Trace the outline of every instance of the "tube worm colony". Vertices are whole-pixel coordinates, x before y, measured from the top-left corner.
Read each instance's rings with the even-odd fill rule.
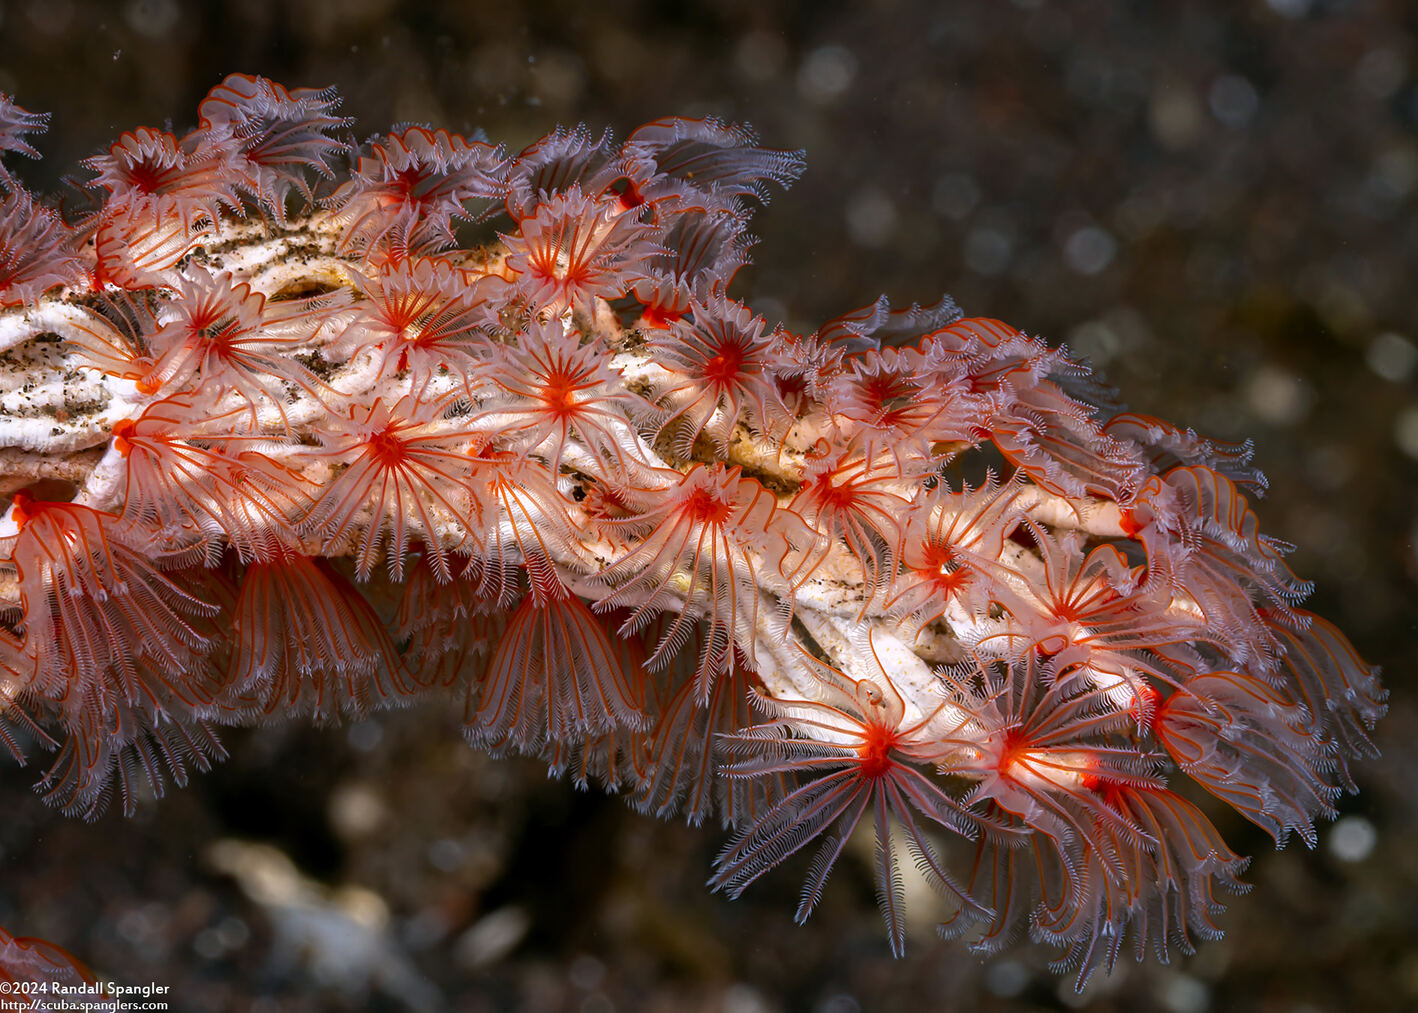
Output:
[[[733,896],[801,848],[816,848],[798,914],[807,917],[852,832],[873,825],[878,895],[893,952],[904,946],[901,862],[910,860],[951,903],[944,932],[991,952],[1027,931],[1083,977],[1131,945],[1162,957],[1216,934],[1217,889],[1237,890],[1243,865],[1190,798],[1199,785],[1283,842],[1293,833],[1312,843],[1385,707],[1377,677],[1335,627],[1298,607],[1309,588],[1282,561],[1287,547],[1260,533],[1249,499],[1264,486],[1248,452],[1119,408],[1083,364],[999,321],[963,318],[952,302],[892,311],[884,299],[801,336],[769,323],[727,292],[748,254],[750,208],[803,170],[801,154],[761,148],[747,129],[712,120],[660,119],[619,143],[581,128],[556,131],[519,153],[418,126],[351,146],[331,94],[234,74],[208,95],[189,134],[138,127],[86,162],[92,210],[65,217],[0,169],[0,666],[5,740],[17,758],[43,753],[40,794],[66,812],[93,818],[115,793],[124,808],[222,757],[215,727],[297,716],[325,723],[434,695],[462,701],[470,743],[493,752],[542,756],[554,773],[624,792],[644,812],[733,828],[710,883]],[[46,119],[0,99],[0,148],[26,154]],[[501,242],[471,249],[459,234],[470,221],[494,221]]]

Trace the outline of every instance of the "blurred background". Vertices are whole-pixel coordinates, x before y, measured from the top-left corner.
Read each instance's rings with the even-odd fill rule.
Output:
[[[701,887],[724,834],[641,818],[616,799],[549,782],[538,764],[488,760],[462,744],[458,713],[404,712],[337,729],[273,728],[226,734],[231,761],[127,821],[112,812],[92,826],[64,820],[31,794],[32,771],[0,770],[0,926],[64,944],[106,976],[170,985],[171,1009],[288,1011],[329,1009],[854,1011],[892,1008],[1311,1011],[1418,1007],[1418,719],[1413,700],[1418,564],[1418,217],[1418,7],[1400,0],[1244,0],[1222,3],[703,0],[699,2],[399,3],[394,0],[8,0],[0,5],[0,90],[54,116],[42,163],[18,165],[30,182],[51,189],[124,129],[141,124],[190,128],[201,96],[231,70],[263,74],[290,86],[336,86],[359,138],[407,121],[477,131],[515,151],[561,122],[627,131],[666,114],[751,121],[769,146],[807,149],[808,172],[754,220],[761,241],[734,294],[799,331],[888,293],[899,307],[951,293],[965,309],[1068,344],[1103,370],[1130,407],[1229,441],[1251,437],[1272,489],[1259,508],[1265,532],[1297,544],[1292,566],[1318,583],[1309,607],[1333,619],[1386,674],[1393,710],[1376,734],[1384,758],[1358,770],[1362,791],[1318,840],[1277,854],[1262,833],[1232,819],[1218,822],[1235,849],[1253,855],[1252,892],[1229,905],[1226,938],[1166,967],[1127,963],[1080,994],[1045,970],[1049,954],[1027,945],[988,961],[935,939],[926,909],[900,962],[888,956],[864,853],[842,863],[808,926],[791,925],[802,866],[791,866],[731,904]]]

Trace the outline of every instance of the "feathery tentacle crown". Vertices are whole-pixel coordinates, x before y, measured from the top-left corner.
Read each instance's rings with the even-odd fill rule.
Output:
[[[1217,887],[1235,890],[1242,865],[1181,787],[1191,781],[1275,836],[1314,839],[1385,707],[1377,678],[1335,627],[1299,608],[1307,591],[1249,505],[1262,483],[1245,447],[1229,447],[1093,399],[1101,388],[1065,353],[996,320],[966,319],[950,300],[893,312],[884,299],[799,335],[757,315],[728,291],[748,252],[751,208],[802,172],[801,154],[761,147],[746,126],[671,117],[637,129],[621,144],[577,126],[515,152],[419,126],[350,146],[333,95],[234,74],[212,92],[188,134],[139,127],[90,160],[92,210],[68,215],[0,171],[0,732],[18,760],[41,753],[40,791],[65,811],[93,818],[118,788],[123,808],[223,756],[214,728],[304,714],[328,722],[429,696],[457,696],[474,746],[544,757],[553,771],[622,792],[647,813],[718,819],[736,831],[710,883],[733,894],[809,843],[817,847],[798,916],[807,917],[855,827],[876,828],[875,876],[892,949],[904,946],[900,841],[955,913],[941,929],[991,951],[1024,933],[1057,946],[1081,979],[1131,945],[1165,955],[1216,934]],[[46,120],[0,98],[0,149],[28,155]],[[461,245],[460,227],[491,218],[502,240],[488,249]]]

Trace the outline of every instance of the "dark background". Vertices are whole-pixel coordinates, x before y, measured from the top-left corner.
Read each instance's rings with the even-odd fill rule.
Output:
[[[800,867],[769,879],[732,904],[701,889],[722,832],[656,823],[612,800],[547,781],[537,765],[487,759],[462,745],[457,714],[425,708],[339,729],[273,728],[227,734],[231,762],[127,821],[112,812],[94,826],[64,820],[28,793],[31,771],[0,771],[0,925],[64,943],[108,976],[170,985],[173,1010],[421,1008],[820,1010],[915,1008],[1206,1010],[1404,1009],[1418,1005],[1418,761],[1413,685],[1418,461],[1418,225],[1413,214],[1418,175],[1418,8],[1403,2],[1279,0],[1220,3],[905,2],[469,3],[116,0],[25,0],[0,4],[0,89],[55,117],[25,178],[50,186],[131,125],[193,126],[199,98],[231,70],[255,71],[292,86],[336,86],[361,138],[401,121],[485,132],[515,151],[561,122],[628,130],[659,115],[714,115],[751,122],[768,145],[806,148],[808,173],[754,221],[762,241],[734,291],[761,312],[803,330],[887,292],[900,306],[951,292],[965,309],[1065,342],[1103,367],[1131,407],[1225,439],[1253,438],[1272,491],[1259,506],[1265,531],[1299,545],[1290,562],[1318,585],[1309,606],[1335,620],[1387,675],[1393,711],[1376,733],[1385,758],[1363,767],[1340,830],[1277,854],[1259,831],[1223,818],[1222,830],[1253,862],[1251,894],[1232,902],[1225,939],[1165,968],[1130,963],[1079,997],[1043,969],[1047,954],[1027,946],[988,962],[932,938],[929,919],[909,938],[907,959],[890,960],[862,855],[848,856],[806,928],[790,924]]]

